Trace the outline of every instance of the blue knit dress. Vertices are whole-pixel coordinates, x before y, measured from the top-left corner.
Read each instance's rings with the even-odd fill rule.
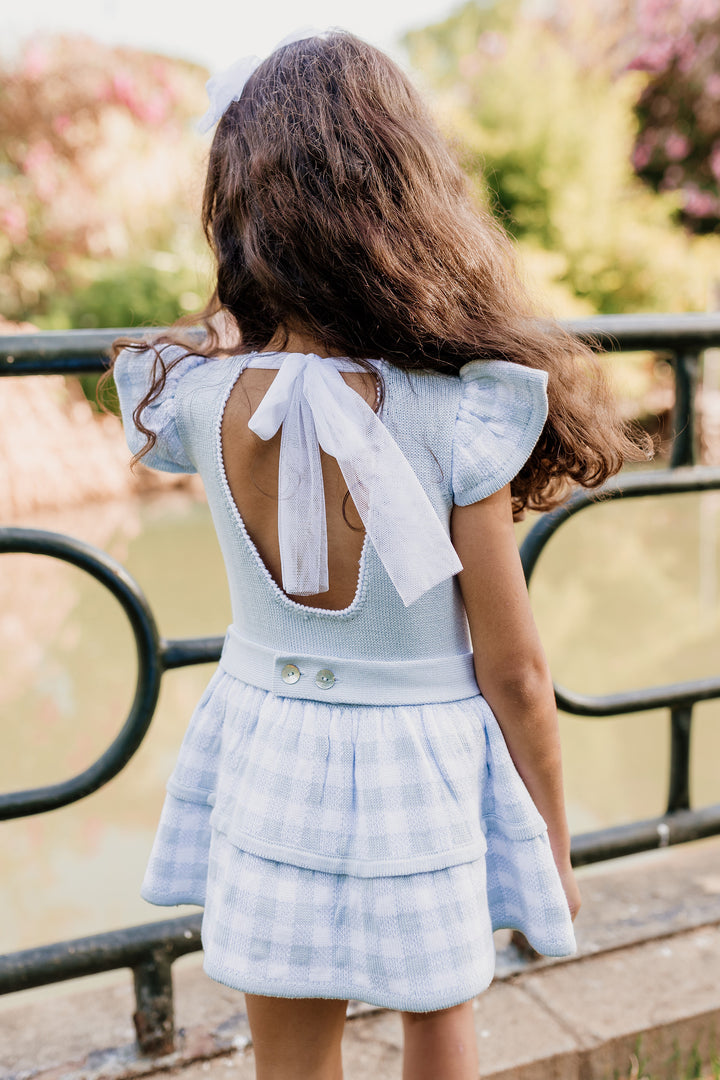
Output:
[[[247,363],[264,366],[260,354],[221,359],[186,356],[169,373],[163,391],[141,417],[157,441],[143,462],[157,469],[201,474],[227,570],[233,615],[220,662],[190,719],[172,774],[140,893],[154,905],[201,904],[204,968],[212,978],[244,992],[294,998],[350,998],[389,1008],[420,1012],[444,1008],[470,999],[488,986],[495,970],[494,929],[519,928],[540,953],[559,957],[576,951],[572,923],[543,820],[514,766],[496,719],[475,682],[468,626],[456,578],[449,576],[406,607],[367,534],[363,548],[355,597],[347,608],[332,612],[296,603],[273,581],[244,525],[226,481],[220,429],[229,394]],[[416,475],[447,535],[452,505],[467,505],[498,491],[516,475],[536,444],[547,415],[546,374],[503,360],[468,363],[457,377],[428,373],[406,374],[378,360],[385,384],[382,422]],[[131,414],[148,389],[154,353],[127,350],[118,357],[114,371],[128,443],[134,452],[143,444]],[[166,363],[184,353],[175,346],[165,346]]]

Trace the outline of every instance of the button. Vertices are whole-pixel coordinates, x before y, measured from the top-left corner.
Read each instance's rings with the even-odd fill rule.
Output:
[[[287,664],[282,668],[281,675],[282,681],[287,684],[295,684],[300,678],[301,673],[297,666],[293,664]]]
[[[329,689],[334,685],[335,681],[334,673],[329,669],[322,669],[316,674],[315,681],[317,686],[322,689]]]

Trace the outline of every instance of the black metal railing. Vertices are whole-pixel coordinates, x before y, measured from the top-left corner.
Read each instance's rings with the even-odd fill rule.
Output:
[[[131,625],[137,651],[138,673],[134,698],[126,722],[109,748],[86,770],[63,783],[0,795],[0,820],[45,812],[84,798],[116,775],[134,755],[150,725],[165,670],[219,659],[223,637],[171,640],[161,639],[145,595],[123,567],[102,552],[75,538],[40,530],[0,527],[0,552],[28,552],[68,561],[95,577],[118,600]],[[720,469],[696,466],[696,396],[702,351],[709,347],[720,347],[720,315],[651,315],[604,317],[566,322],[566,326],[609,352],[648,349],[666,354],[673,366],[676,386],[670,468],[621,474],[597,493],[578,491],[563,507],[540,518],[524,540],[521,551],[526,577],[529,582],[543,549],[560,527],[574,515],[604,501],[720,489]],[[137,1008],[134,1018],[140,1051],[156,1055],[173,1051],[174,1033],[171,967],[176,957],[201,948],[199,913],[0,956],[0,994],[123,967],[133,970]],[[691,809],[689,763],[693,706],[699,701],[720,697],[719,677],[595,697],[579,695],[556,685],[558,708],[577,716],[604,717],[665,707],[670,714],[671,759],[667,808],[664,816],[573,837],[573,864],[579,865],[720,833],[720,805]],[[78,375],[102,372],[107,364],[104,357],[113,340],[121,334],[138,335],[139,331],[94,330],[0,336],[0,376],[57,373]]]
[[[555,693],[559,709],[577,716],[602,718],[662,708],[668,708],[670,719],[670,765],[666,811],[661,817],[575,836],[572,842],[572,864],[577,866],[720,833],[720,804],[697,810],[690,810],[690,746],[692,711],[697,702],[720,697],[720,679],[720,675],[711,678],[651,687],[596,697],[578,694],[556,684]],[[604,485],[602,503],[612,500],[720,490],[720,468],[685,467],[676,469],[620,475]],[[572,516],[597,504],[598,500],[583,490],[574,494],[565,506],[542,517],[527,535],[520,551],[528,583],[542,551],[551,538]]]

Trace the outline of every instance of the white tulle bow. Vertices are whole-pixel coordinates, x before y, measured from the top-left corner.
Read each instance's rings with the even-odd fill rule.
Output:
[[[264,60],[256,55],[248,55],[241,58],[226,69],[213,76],[207,81],[206,86],[210,104],[206,112],[197,122],[196,126],[199,133],[205,133],[220,119],[232,101],[239,100],[247,80]],[[318,35],[323,32],[313,27],[304,27],[286,36],[272,49],[268,56],[280,48],[300,40]]]
[[[280,369],[248,425],[263,440],[271,439],[282,425],[280,454],[278,527],[283,589],[291,595],[313,595],[328,591],[326,518],[320,448],[336,459],[369,539],[406,607],[427,591],[463,569],[447,533],[410,464],[376,413],[341,377],[340,370],[363,370],[351,362],[327,359],[311,354],[284,354],[280,357],[255,355],[248,362],[248,366]]]

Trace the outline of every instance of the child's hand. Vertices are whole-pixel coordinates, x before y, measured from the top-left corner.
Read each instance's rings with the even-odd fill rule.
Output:
[[[570,911],[572,921],[574,921],[580,909],[582,902],[580,891],[571,865],[568,860],[563,865],[559,865],[558,869],[561,881],[566,897]]]

